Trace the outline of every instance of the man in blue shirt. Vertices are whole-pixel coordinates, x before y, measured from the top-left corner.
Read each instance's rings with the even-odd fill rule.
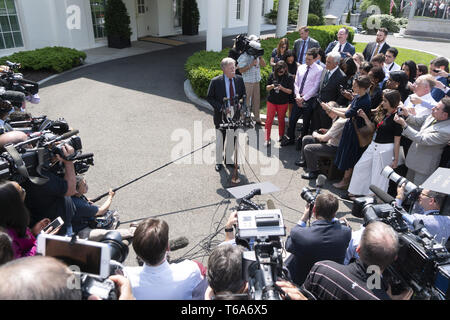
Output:
[[[293,49],[294,51],[296,62],[299,64],[304,64],[307,51],[311,48],[320,48],[320,45],[318,41],[313,38],[309,37],[309,28],[306,26],[304,26],[299,29],[300,38],[295,41]]]

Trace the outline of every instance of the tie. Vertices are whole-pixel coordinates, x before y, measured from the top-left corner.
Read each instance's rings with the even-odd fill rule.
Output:
[[[229,79],[230,83],[230,87],[229,91],[230,95],[230,105],[234,106],[234,91],[232,81],[232,79]]]
[[[373,57],[378,54],[378,53],[380,46],[381,45],[377,44],[376,48],[372,57]]]
[[[307,40],[303,40],[303,44],[300,54],[298,63],[299,62],[301,65],[303,62],[303,58],[304,52],[306,41]]]
[[[325,78],[324,76],[323,86],[326,86],[329,79],[330,73],[329,69],[326,73]]]
[[[340,44],[338,52],[341,52],[342,46],[342,44]]]
[[[302,94],[306,80],[307,76],[309,72],[310,67],[308,66],[307,65],[307,69],[302,80],[301,86],[299,90],[299,94],[302,95]]]

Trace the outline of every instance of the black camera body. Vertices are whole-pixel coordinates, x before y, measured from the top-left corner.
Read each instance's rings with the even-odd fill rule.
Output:
[[[413,299],[438,299],[436,300],[450,299],[450,253],[441,243],[437,243],[432,235],[425,229],[423,225],[416,224],[414,230],[410,231],[402,215],[407,213],[403,208],[388,204],[375,204],[373,198],[365,197],[355,199],[352,211],[353,215],[360,218],[364,217],[364,226],[374,221],[380,221],[389,225],[398,233],[399,239],[399,248],[398,257],[385,271],[387,280],[391,285],[393,294],[397,294],[404,290],[404,288],[409,286],[413,289],[414,293]]]
[[[237,51],[241,53],[244,52],[251,56],[253,56],[255,59],[264,55],[264,49],[262,48],[257,49],[250,46],[250,42],[251,42],[249,38],[243,34],[239,34],[235,39],[235,46]]]
[[[316,198],[320,193],[320,189],[316,189],[307,187],[304,187],[301,192],[301,198],[305,200],[310,206],[312,208],[314,206]]]
[[[57,135],[61,135],[65,133],[69,132],[69,127],[67,122],[64,118],[60,118],[56,120],[52,120],[48,119],[46,115],[38,117],[34,117],[30,120],[20,121],[11,121],[13,120],[5,121],[16,130],[22,131],[28,134],[35,132],[41,132],[47,130]]]
[[[279,277],[287,277],[284,273],[282,255],[282,250],[281,237],[286,235],[286,230],[283,222],[283,218],[280,210],[264,210],[250,200],[254,195],[261,194],[261,189],[255,189],[249,194],[241,199],[238,214],[238,225],[236,235],[236,244],[246,247],[249,251],[244,252],[242,256],[243,279],[247,281],[249,288],[248,292],[250,300],[281,300],[281,296],[275,284]]]

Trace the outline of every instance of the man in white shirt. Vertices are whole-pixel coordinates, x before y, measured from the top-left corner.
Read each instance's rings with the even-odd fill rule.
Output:
[[[190,260],[185,260],[179,263],[169,263],[166,258],[166,255],[169,250],[169,228],[167,223],[162,220],[150,218],[140,223],[134,234],[133,247],[137,255],[145,264],[141,267],[128,267],[124,268],[124,273],[129,279],[131,283],[133,294],[137,300],[180,300],[203,299],[207,284],[206,278],[204,276],[204,267],[200,264]]]
[[[405,100],[404,105],[407,108],[408,112],[418,117],[431,114],[431,108],[436,105],[437,103],[433,98],[431,94],[432,89],[435,85],[435,79],[430,75],[423,75],[418,77],[414,83],[411,87],[414,93],[414,94],[409,97]],[[413,101],[415,97],[419,97],[422,102],[419,104],[413,104],[412,99]],[[423,101],[427,102],[429,103],[424,105]]]
[[[330,43],[329,44],[326,49],[325,52],[326,55],[331,52],[336,52],[340,53],[342,59],[346,58],[348,56],[352,57],[355,53],[355,47],[348,42],[347,41],[349,33],[349,30],[346,28],[342,28],[338,31],[337,36],[337,40],[334,41]]]
[[[391,47],[386,51],[385,56],[385,61],[384,66],[385,72],[388,76],[389,73],[393,71],[397,71],[401,70],[401,68],[397,63],[396,65],[395,60],[398,54],[398,50],[396,48],[392,47]]]

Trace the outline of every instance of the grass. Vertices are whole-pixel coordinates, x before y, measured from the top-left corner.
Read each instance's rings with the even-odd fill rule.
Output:
[[[412,60],[416,62],[416,64],[424,64],[428,66],[431,60],[435,58],[436,58],[436,56],[431,54],[415,50],[401,48],[395,47],[398,49],[399,53],[395,61],[397,64],[401,66],[404,62],[408,60]],[[355,46],[356,52],[363,52],[366,45],[366,43],[355,43]]]

